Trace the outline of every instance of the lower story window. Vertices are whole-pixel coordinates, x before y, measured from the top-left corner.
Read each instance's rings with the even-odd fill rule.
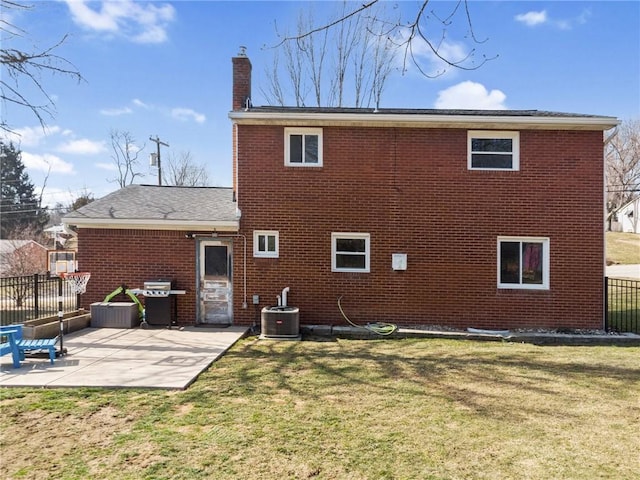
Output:
[[[277,231],[254,231],[253,239],[254,241],[254,257],[260,257],[277,258],[279,255],[279,235]]]
[[[529,289],[549,289],[549,239],[534,237],[498,237],[498,288]]]
[[[370,269],[370,235],[367,233],[332,233],[332,271],[339,272],[358,272],[367,273]]]

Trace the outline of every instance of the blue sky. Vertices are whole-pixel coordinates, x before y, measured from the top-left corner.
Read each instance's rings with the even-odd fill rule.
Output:
[[[231,185],[231,125],[227,116],[231,103],[231,59],[243,44],[253,64],[253,105],[268,103],[260,90],[267,88],[265,70],[272,63],[273,51],[266,47],[277,43],[276,29],[294,28],[299,10],[313,7],[318,23],[336,10],[339,2],[157,1],[98,1],[62,0],[29,2],[34,7],[26,12],[3,10],[2,17],[27,32],[29,41],[3,37],[4,48],[39,46],[45,48],[70,35],[56,53],[73,63],[86,81],[78,83],[66,76],[42,74],[40,81],[55,103],[54,118],[45,117],[48,126],[44,131],[30,111],[2,104],[2,118],[21,135],[10,138],[20,145],[27,170],[38,191],[42,188],[47,170],[49,175],[43,197],[44,204],[67,203],[88,191],[97,198],[118,189],[112,156],[109,132],[113,129],[130,132],[143,148],[139,170],[146,175],[135,183],[157,184],[156,170],[148,166],[148,154],[156,149],[148,137],[157,135],[171,147],[162,149],[163,165],[170,156],[189,152],[195,162],[206,166],[212,186]],[[520,1],[470,1],[469,8],[476,37],[485,43],[473,45],[465,35],[464,16],[456,16],[442,47],[455,56],[475,47],[477,60],[484,55],[493,59],[473,71],[450,70],[435,79],[425,78],[412,66],[403,74],[394,70],[388,81],[380,107],[533,109],[615,116],[623,120],[640,117],[640,2]],[[385,8],[407,20],[420,2],[386,2]],[[443,16],[454,4],[432,0],[430,9]],[[37,104],[44,99],[22,82],[19,87]],[[427,54],[419,57],[426,68],[439,68]]]

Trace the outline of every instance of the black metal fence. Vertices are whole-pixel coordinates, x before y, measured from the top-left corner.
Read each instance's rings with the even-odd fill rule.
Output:
[[[0,278],[0,325],[19,323],[46,316],[58,314],[59,308],[59,302],[62,302],[62,312],[74,311],[79,307],[78,296],[72,290],[68,283],[58,277],[52,277],[47,274],[36,274],[27,276]]]
[[[607,331],[640,333],[640,281],[605,277],[605,327]]]

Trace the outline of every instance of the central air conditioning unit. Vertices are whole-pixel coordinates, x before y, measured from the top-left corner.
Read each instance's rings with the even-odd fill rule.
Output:
[[[299,314],[299,309],[295,307],[271,306],[273,307],[264,307],[261,312],[261,338],[268,339],[300,339]]]

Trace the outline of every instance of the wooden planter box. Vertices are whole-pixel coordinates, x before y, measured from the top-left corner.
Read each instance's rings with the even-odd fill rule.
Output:
[[[28,321],[23,324],[23,338],[28,339],[33,339],[54,338],[60,334],[60,329],[59,318],[56,316],[50,316]],[[73,312],[69,312],[63,316],[64,333],[67,334],[88,327],[90,323],[90,314],[83,310]]]

